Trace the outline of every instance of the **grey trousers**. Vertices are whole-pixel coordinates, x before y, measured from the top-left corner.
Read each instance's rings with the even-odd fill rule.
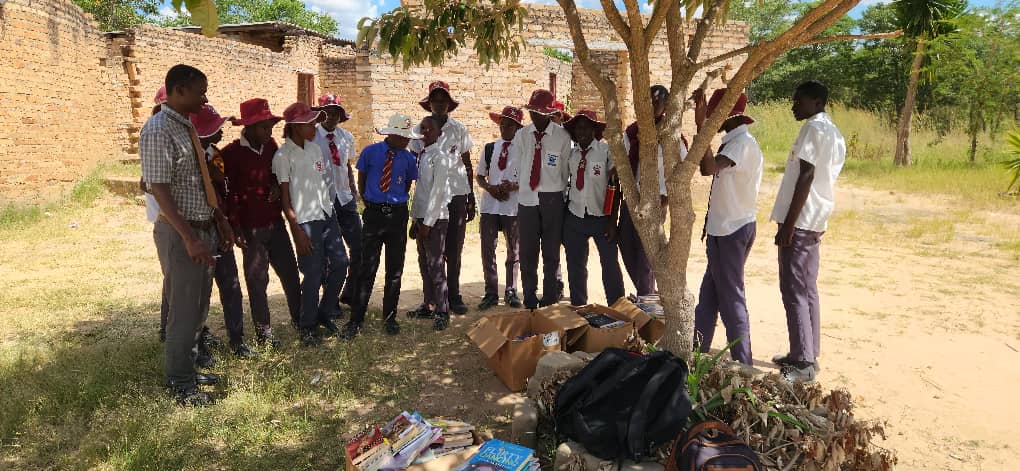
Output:
[[[467,195],[454,195],[448,206],[449,217],[445,243],[445,250],[447,261],[447,281],[449,292],[449,297],[455,298],[461,295],[460,290],[460,277],[463,247],[465,239],[467,219]]]
[[[630,214],[627,204],[623,201],[621,208],[619,224],[617,237],[622,260],[629,275],[637,290],[637,295],[642,296],[651,294],[656,292],[656,282],[652,268]]]
[[[483,213],[480,217],[480,227],[482,267],[485,285],[485,295],[498,296],[498,270],[496,258],[496,250],[498,235],[502,232],[506,245],[507,256],[505,261],[506,277],[506,292],[517,291],[517,276],[519,269],[519,246],[518,217]]]
[[[539,196],[539,206],[527,206],[519,205],[518,218],[521,278],[523,286],[524,305],[529,308],[534,308],[540,304],[537,294],[539,253],[541,252],[543,267],[543,294],[542,305],[548,305],[557,302],[561,284],[559,280],[560,248],[562,240],[564,215],[566,208],[562,192],[541,192]]]
[[[356,275],[360,266],[361,252],[361,239],[362,223],[361,216],[358,212],[356,200],[352,200],[345,205],[340,205],[338,200],[334,200],[334,214],[336,215],[341,234],[349,256],[349,263],[348,270],[341,281],[342,291],[340,297],[340,303],[351,305],[356,291]]]
[[[790,346],[789,360],[798,361],[815,362],[820,352],[820,309],[817,282],[820,256],[819,251],[822,232],[817,232],[795,229],[792,244],[788,247],[779,247],[778,253],[780,289],[786,313]]]
[[[282,220],[269,226],[243,230],[248,247],[242,250],[243,256],[243,269],[254,326],[257,334],[267,334],[270,330],[270,314],[267,295],[267,289],[269,281],[269,267],[272,266],[281,283],[289,309],[290,318],[293,323],[299,323],[301,308],[301,291],[297,263],[289,235]]]
[[[619,262],[617,245],[604,234],[610,217],[588,216],[581,218],[568,211],[565,219],[563,241],[565,248],[571,304],[575,306],[588,304],[587,282],[588,274],[587,270],[589,247],[588,239],[593,237],[598,251],[602,268],[602,279],[608,305],[613,303],[625,294],[623,278]]]
[[[235,346],[243,341],[243,299],[238,274],[235,255],[232,247],[226,251],[217,251],[220,256],[215,262],[214,279],[218,290],[224,317],[224,322],[230,343]],[[169,311],[165,292],[162,297],[160,333],[160,338],[165,340],[167,318]]]
[[[449,313],[449,294],[447,272],[447,233],[449,225],[448,220],[439,220],[432,226],[428,238],[423,237],[419,231],[416,241],[418,253],[418,262],[423,284],[424,304],[428,306],[435,305],[434,312]],[[419,228],[423,223],[423,219],[418,219]]]
[[[197,352],[200,333],[207,319],[214,272],[213,267],[194,263],[188,254],[184,241],[170,223],[156,222],[153,235],[164,279],[165,294],[168,304],[165,347],[165,370],[166,384],[174,389],[195,386],[195,356]],[[217,236],[215,228],[194,231],[214,251],[217,244]]]
[[[729,235],[717,236],[708,235],[706,241],[707,266],[700,289],[698,304],[695,310],[695,345],[700,344],[701,352],[708,352],[713,339],[717,321],[720,316],[725,327],[728,344],[738,340],[731,348],[730,353],[734,360],[751,366],[753,360],[751,346],[749,316],[746,304],[744,276],[744,267],[756,237],[756,222],[750,222]]]

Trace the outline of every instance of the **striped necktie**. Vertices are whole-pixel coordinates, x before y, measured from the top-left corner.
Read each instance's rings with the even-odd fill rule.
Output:
[[[386,160],[382,170],[380,181],[380,190],[384,193],[388,192],[391,185],[392,175],[393,159],[396,154],[395,150],[391,149],[387,151]]]

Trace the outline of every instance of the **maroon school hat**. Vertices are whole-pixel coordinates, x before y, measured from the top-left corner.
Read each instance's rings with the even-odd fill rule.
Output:
[[[240,121],[243,126],[250,126],[265,121],[272,121],[277,124],[282,118],[273,114],[270,110],[268,101],[262,98],[253,98],[240,104],[240,112],[241,116]]]
[[[352,117],[347,112],[337,95],[330,93],[319,96],[318,101],[319,109],[323,110],[328,107],[338,107],[341,113],[339,122],[344,122],[350,119]]]
[[[580,111],[562,125],[564,128],[573,135],[575,127],[579,119],[586,119],[593,123],[594,127],[595,140],[601,140],[606,127],[606,123],[598,120],[596,112],[585,109]]]
[[[519,108],[512,106],[505,106],[501,113],[489,112],[489,118],[497,124],[500,124],[501,119],[505,117],[513,121],[522,126],[523,126],[523,111]]]
[[[544,115],[550,115],[556,113],[557,111],[554,106],[555,98],[552,93],[544,89],[537,89],[532,94],[527,104],[525,105],[525,109]]]
[[[742,124],[751,124],[755,122],[754,119],[744,114],[748,99],[745,93],[742,92],[734,106],[726,118],[727,120],[734,117],[740,117]],[[715,110],[722,99],[727,89],[724,88],[715,90],[707,104],[706,110],[707,115],[711,115]]]
[[[213,135],[222,129],[228,118],[222,116],[210,105],[207,102],[199,113],[191,114],[189,118],[195,128],[197,135],[201,138],[205,138]]]
[[[428,95],[418,103],[427,111],[431,112],[430,98],[435,90],[439,90],[445,92],[450,101],[450,105],[447,112],[453,112],[458,107],[459,103],[458,101],[454,99],[450,93],[450,86],[446,82],[440,81],[434,81],[429,86]]]

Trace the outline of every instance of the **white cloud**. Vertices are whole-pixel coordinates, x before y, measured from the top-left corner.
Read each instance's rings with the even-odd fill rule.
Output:
[[[338,21],[340,29],[339,36],[353,39],[357,34],[357,23],[364,17],[379,17],[380,9],[383,5],[383,0],[374,0],[367,2],[356,0],[305,0],[306,5],[311,9],[327,13]]]

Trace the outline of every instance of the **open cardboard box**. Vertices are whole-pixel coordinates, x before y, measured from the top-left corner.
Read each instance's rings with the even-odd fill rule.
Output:
[[[625,297],[622,297],[609,307],[613,310],[634,322],[635,326],[641,338],[645,341],[651,343],[656,343],[662,338],[665,332],[665,323],[652,317],[647,313],[643,311]]]
[[[457,469],[471,458],[479,449],[484,442],[475,430],[471,432],[475,443],[471,446],[459,452],[443,456],[421,464],[412,465],[405,469],[408,471],[451,471]],[[345,445],[345,471],[361,471],[361,469],[353,464],[352,458],[347,451],[347,447]]]
[[[497,314],[482,317],[468,333],[469,338],[477,345],[487,359],[487,364],[510,390],[516,392],[526,388],[528,379],[534,374],[539,359],[544,353],[542,334],[558,332],[561,350],[568,351],[584,335],[588,325],[587,321],[566,306],[554,305],[542,309],[504,314]],[[520,336],[526,336],[531,334],[539,334],[520,340],[515,340]]]
[[[597,353],[609,348],[622,348],[635,330],[636,326],[635,322],[632,318],[606,306],[591,304],[576,308],[577,313],[596,313],[603,314],[613,319],[626,322],[626,324],[615,327],[605,328],[599,328],[589,325],[581,337],[572,347],[575,351],[579,350],[590,353]]]

